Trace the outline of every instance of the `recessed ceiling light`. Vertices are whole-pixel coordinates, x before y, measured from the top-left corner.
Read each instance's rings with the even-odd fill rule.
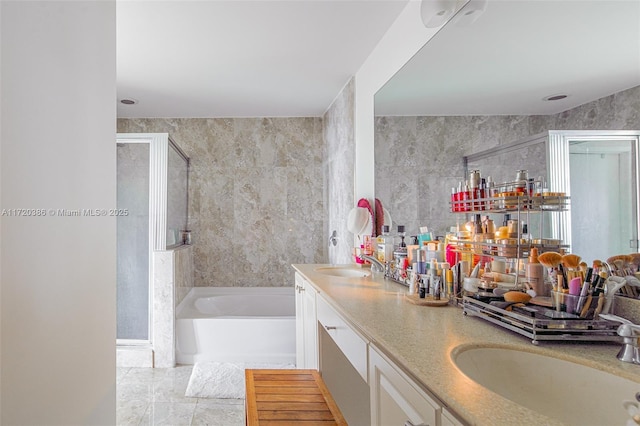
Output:
[[[567,98],[569,96],[565,94],[557,94],[555,95],[551,95],[544,98],[542,99],[545,101],[555,101]]]
[[[133,105],[138,103],[138,101],[134,99],[128,98],[123,98],[125,99],[121,99],[120,102],[121,103],[125,105]]]

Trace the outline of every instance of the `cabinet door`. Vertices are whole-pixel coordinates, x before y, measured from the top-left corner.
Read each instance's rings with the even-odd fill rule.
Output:
[[[296,273],[295,279],[296,325],[296,367],[303,369],[318,369],[318,341],[316,311],[316,290],[305,280],[300,275]]]
[[[440,406],[412,381],[385,357],[376,350],[370,346],[369,354],[370,376],[371,410],[372,425],[379,426],[396,425],[437,426],[437,419],[440,414]]]
[[[295,275],[295,285],[294,289],[295,293],[296,323],[296,364],[297,368],[305,368],[304,349],[304,293],[299,290],[304,285],[304,280],[297,272]]]
[[[462,425],[464,424],[457,420],[457,418],[446,409],[444,408],[442,409],[441,418],[441,426],[464,426]]]
[[[319,296],[317,302],[317,318],[318,322],[327,332],[345,356],[361,376],[365,382],[368,382],[367,349],[368,345],[368,341],[358,333],[344,317],[333,308],[329,304],[322,296]]]
[[[318,333],[316,307],[316,290],[307,282],[302,292],[304,312],[303,313],[304,320],[303,324],[304,330],[304,364],[306,369],[318,369]]]

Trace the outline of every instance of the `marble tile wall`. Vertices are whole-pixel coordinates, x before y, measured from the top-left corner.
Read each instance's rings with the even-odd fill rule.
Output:
[[[549,130],[640,129],[640,87],[635,87],[558,114],[549,116],[462,116],[376,117],[375,156],[375,180],[376,196],[382,200],[392,214],[394,225],[404,224],[409,234],[416,234],[420,225],[427,225],[441,236],[459,218],[447,211],[451,188],[465,176],[461,156],[503,144],[508,144],[522,138]]]
[[[184,245],[174,249],[175,277],[175,308],[181,302],[194,285],[193,256],[193,245]]]
[[[349,212],[356,204],[354,197],[354,173],[355,151],[354,126],[354,81],[352,78],[334,101],[323,117],[325,143],[324,154],[324,195],[327,221],[323,236],[326,242],[333,230],[337,230],[338,242],[336,246],[324,245],[328,252],[329,263],[340,264],[352,262],[351,252],[353,245],[353,235],[347,229],[346,221]]]
[[[321,263],[324,259],[325,242],[323,180],[323,155],[322,118],[311,118],[217,118],[118,119],[118,132],[148,133],[167,132],[191,159],[189,190],[189,227],[192,229],[194,286],[293,286],[290,263]]]
[[[175,313],[176,307],[193,286],[193,246],[183,245],[174,249],[163,251],[154,252],[152,257],[153,267],[153,325],[152,329],[153,333],[152,341],[154,356],[154,366],[158,368],[167,368],[175,366]]]
[[[152,284],[153,282],[152,319],[153,323],[151,340],[154,354],[154,367],[161,368],[175,367],[175,290],[175,267],[174,250],[167,251],[157,251],[152,254],[153,275]]]

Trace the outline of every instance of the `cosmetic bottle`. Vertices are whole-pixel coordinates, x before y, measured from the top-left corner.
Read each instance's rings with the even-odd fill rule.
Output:
[[[416,273],[419,274],[425,274],[426,272],[426,251],[424,250],[417,250],[416,253],[416,263],[415,261],[416,267]]]
[[[469,187],[467,183],[464,183],[464,185],[461,192],[460,191],[461,209],[460,211],[467,212],[472,210],[471,194],[470,191]]]
[[[445,272],[446,285],[448,298],[451,300],[455,299],[454,284],[454,275],[453,270],[449,269],[446,269]]]
[[[424,275],[420,275],[419,288],[419,297],[421,298],[425,298],[426,296],[429,285],[429,278],[428,274],[422,274]]]
[[[377,237],[377,256],[379,261],[383,263],[387,263],[393,261],[393,253],[394,249],[393,236],[390,235],[388,225],[384,225],[382,230],[382,234]]]
[[[549,296],[549,292],[545,283],[545,267],[538,261],[538,249],[534,247],[530,251],[529,261],[526,267],[526,278],[533,290],[535,291],[537,296]]]
[[[441,277],[436,272],[435,274],[431,276],[432,295],[433,295],[434,300],[440,300],[441,298]]]
[[[487,195],[486,186],[486,179],[481,177],[480,181],[480,185],[477,191],[478,198],[482,200],[475,204],[477,205],[476,210],[485,210],[486,208],[486,199]]]
[[[407,256],[409,260],[409,263],[412,264],[416,262],[416,252],[420,247],[417,236],[410,236],[411,240],[410,244],[407,245]]]
[[[518,170],[516,174],[515,187],[515,192],[516,190],[518,196],[520,196],[524,195],[528,184],[528,171],[526,170]]]
[[[406,235],[405,230],[405,226],[403,225],[398,225],[397,230],[397,235],[395,239],[394,244],[395,245],[394,249],[402,249],[407,250],[407,246],[405,242],[405,237]]]
[[[418,236],[418,243],[421,247],[427,242],[431,241],[432,239],[432,234],[429,230],[427,226],[421,226],[420,229],[420,233]]]
[[[450,265],[454,265],[459,261],[459,256],[457,250],[457,227],[451,227],[449,232],[445,236],[445,259]]]
[[[458,203],[459,199],[459,194],[456,188],[452,186],[451,193],[451,211],[454,212],[458,212],[459,210]]]
[[[494,198],[496,198],[498,192],[495,186],[495,184],[491,176],[487,176],[486,181],[486,190],[485,188],[487,200],[485,203],[485,210],[489,210],[497,207]]]
[[[480,198],[480,184],[481,180],[480,176],[480,172],[481,171],[477,170],[470,171],[468,183],[470,199],[474,200],[470,205],[470,211],[475,211],[479,210],[479,201],[475,201]]]
[[[528,230],[528,226],[527,223],[523,223],[522,227],[521,242],[522,245],[529,245],[531,241],[531,238]]]
[[[365,259],[364,256],[369,256],[378,255],[374,252],[373,248],[372,235],[364,235],[363,238],[364,242],[361,246],[361,254],[360,258],[361,262],[356,259],[356,263],[362,263],[368,266],[371,262]]]

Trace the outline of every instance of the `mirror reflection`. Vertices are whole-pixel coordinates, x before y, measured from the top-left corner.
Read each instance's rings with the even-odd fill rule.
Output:
[[[421,226],[428,226],[434,235],[442,236],[463,219],[449,210],[450,192],[466,177],[463,157],[511,144],[553,130],[640,130],[640,16],[640,2],[611,1],[577,2],[566,1],[544,2],[529,1],[509,2],[489,1],[481,16],[472,23],[457,22],[455,17],[375,95],[375,193],[394,217],[394,224],[406,225],[407,235],[417,235]],[[619,200],[609,200],[602,204],[623,206],[615,220],[626,222],[613,242],[600,245],[586,237],[601,240],[605,225],[589,223],[581,217],[570,218],[565,222],[576,225],[565,230],[574,252],[579,252],[587,261],[620,253],[637,251],[637,178],[632,171],[617,174],[617,185],[606,185],[601,178],[595,188],[586,177],[589,167],[569,166],[569,161],[577,161],[578,150],[589,148],[593,162],[602,155],[610,159],[608,168],[598,168],[598,173],[611,175],[614,152],[605,153],[592,142],[579,148],[577,142],[571,146],[576,156],[564,159],[571,174],[572,215],[589,212],[594,207],[574,208],[583,201],[608,197],[593,194],[618,185],[621,191]],[[552,177],[540,145],[531,152],[497,154],[485,160],[481,167],[469,163],[466,169],[478,168],[498,182],[509,180],[520,169],[526,169],[534,176]],[[629,153],[615,153],[620,163],[633,160],[638,153],[628,140]],[[598,251],[589,249],[595,245],[599,246]]]
[[[612,254],[627,254],[638,250],[636,207],[635,161],[635,148],[633,140],[576,140],[570,142],[570,181],[572,185],[572,197],[575,208],[571,211],[572,235],[572,243],[575,251],[590,259],[605,259]]]

